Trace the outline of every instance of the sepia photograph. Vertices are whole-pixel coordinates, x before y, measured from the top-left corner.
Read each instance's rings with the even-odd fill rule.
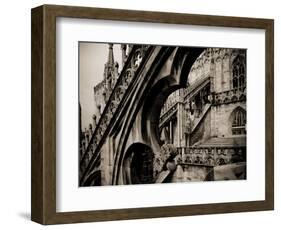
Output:
[[[104,8],[67,5],[47,5],[34,7],[31,11],[31,150],[31,220],[41,224],[69,224],[89,222],[201,215],[274,210],[274,44],[274,19],[253,17],[244,12],[243,17],[234,14],[226,16],[227,12],[219,14],[204,14],[183,13],[188,11],[149,11],[142,9]]]
[[[79,149],[77,153],[79,158],[79,167],[78,178],[80,187],[97,186],[150,184],[237,180],[247,180],[247,153],[246,149],[247,121],[247,65],[246,60],[247,50],[234,48],[173,46],[138,44],[124,44],[85,42],[79,42],[79,124]]]

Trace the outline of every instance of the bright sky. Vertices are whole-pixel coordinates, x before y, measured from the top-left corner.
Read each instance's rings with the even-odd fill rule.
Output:
[[[95,104],[93,87],[103,80],[104,65],[107,61],[108,55],[108,44],[104,43],[98,43],[80,42],[79,45],[79,96],[81,107],[82,119],[82,129],[88,128],[89,124],[92,123],[92,116],[96,111],[96,104]],[[120,44],[114,44],[113,48],[114,56],[114,61],[117,61],[119,64],[119,72],[121,71],[122,65],[122,55],[121,51]]]

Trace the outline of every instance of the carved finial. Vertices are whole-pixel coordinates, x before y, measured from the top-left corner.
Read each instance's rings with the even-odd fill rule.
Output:
[[[107,63],[109,66],[113,66],[114,62],[113,48],[113,44],[110,43],[109,46],[108,60]]]

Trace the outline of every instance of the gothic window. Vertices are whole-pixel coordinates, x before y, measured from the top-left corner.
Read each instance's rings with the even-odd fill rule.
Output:
[[[232,134],[235,135],[239,135],[246,134],[246,111],[240,107],[233,112],[232,119]]]
[[[234,59],[232,67],[232,87],[233,89],[238,88],[244,87],[246,84],[245,67],[245,58],[240,55],[239,55]]]

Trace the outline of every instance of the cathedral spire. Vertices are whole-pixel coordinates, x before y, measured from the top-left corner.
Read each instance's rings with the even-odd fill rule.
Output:
[[[113,48],[113,44],[110,43],[109,46],[108,61],[107,62],[108,66],[113,66],[114,65],[114,61]]]

